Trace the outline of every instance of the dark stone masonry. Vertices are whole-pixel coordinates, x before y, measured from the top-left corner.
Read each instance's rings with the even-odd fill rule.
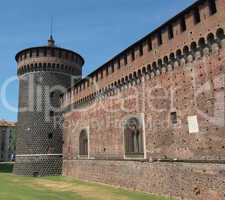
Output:
[[[19,89],[19,107],[20,111],[18,115],[17,134],[17,152],[16,163],[14,169],[14,173],[18,175],[26,175],[30,176],[35,175],[45,176],[52,175],[62,175],[62,161],[63,157],[62,153],[63,139],[63,120],[62,112],[60,108],[60,96],[70,87],[73,82],[77,82],[81,77],[81,68],[84,62],[82,58],[77,54],[69,50],[59,48],[54,45],[54,40],[50,38],[48,46],[30,48],[22,51],[15,56],[18,63]]]

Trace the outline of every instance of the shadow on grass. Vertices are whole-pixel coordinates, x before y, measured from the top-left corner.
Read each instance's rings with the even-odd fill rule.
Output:
[[[0,163],[0,173],[12,173],[13,171],[13,164],[11,163]]]

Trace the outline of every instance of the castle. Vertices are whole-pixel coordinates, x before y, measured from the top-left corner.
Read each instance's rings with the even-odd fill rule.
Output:
[[[40,112],[34,111],[30,115],[24,111],[19,113],[19,134],[17,163],[14,170],[16,174],[31,175],[36,173],[40,175],[59,174],[62,168],[63,175],[90,181],[95,181],[142,191],[183,199],[201,199],[218,200],[225,199],[225,108],[224,68],[225,60],[225,0],[199,0],[179,14],[137,42],[126,49],[90,74],[85,78],[76,77],[75,83],[62,94],[56,95],[57,106],[61,110],[56,114],[61,118],[53,129],[48,128],[53,123],[41,121]],[[84,62],[81,56],[73,52],[57,48],[50,37],[50,46],[25,50],[16,55],[19,64],[18,73],[22,78],[24,74],[36,76],[37,80],[41,77],[45,80],[40,85],[46,84],[52,87],[56,84],[61,84],[65,87],[72,83],[71,75],[75,69],[79,69],[74,75],[81,75],[80,70]],[[20,106],[29,102],[26,92],[29,88],[28,83],[20,80]],[[53,143],[53,151],[47,152],[49,139],[56,137],[59,130],[59,137]],[[69,57],[76,57],[72,62],[68,62]],[[49,130],[53,130],[51,136],[47,139]],[[36,103],[40,102],[39,98],[34,98]],[[30,127],[28,133],[23,130]],[[48,114],[55,117],[55,112]],[[52,49],[60,51],[51,53]],[[34,138],[29,140],[29,134]],[[37,49],[41,50],[37,56]],[[61,50],[66,53],[61,55]],[[50,94],[50,98],[56,96]]]

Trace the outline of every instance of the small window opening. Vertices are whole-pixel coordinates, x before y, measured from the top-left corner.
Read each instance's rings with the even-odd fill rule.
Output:
[[[177,113],[176,112],[172,112],[171,115],[171,120],[172,124],[177,124]]]
[[[194,11],[194,20],[195,24],[201,23],[200,22],[201,20],[199,8],[196,8]]]

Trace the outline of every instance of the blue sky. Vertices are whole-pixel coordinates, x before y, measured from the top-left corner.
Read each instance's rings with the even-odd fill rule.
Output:
[[[85,59],[86,63],[82,74],[86,75],[101,65],[119,52],[150,32],[160,24],[166,21],[175,14],[194,2],[196,0],[63,0],[40,0],[36,1],[32,0],[8,0],[1,2],[0,11],[0,23],[1,27],[0,34],[0,88],[2,88],[6,80],[16,75],[16,63],[14,59],[15,54],[20,50],[27,47],[46,44],[48,38],[51,15],[54,19],[54,38],[59,46],[71,49],[81,54]],[[7,98],[10,104],[17,108],[18,100],[18,82],[14,81],[9,87],[7,94]],[[17,113],[4,108],[2,101],[0,101],[0,119],[17,120]]]

